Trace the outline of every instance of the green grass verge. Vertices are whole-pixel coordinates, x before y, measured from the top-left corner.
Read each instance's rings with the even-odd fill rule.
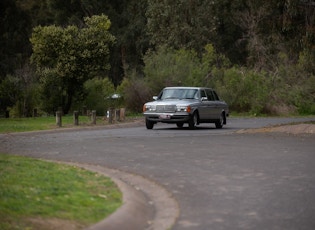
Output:
[[[0,118],[0,133],[15,132],[24,132],[29,131],[46,130],[53,129],[58,127],[56,124],[56,119],[53,115],[49,117],[26,118]],[[74,126],[73,122],[74,124],[73,116],[63,116],[62,119],[62,127],[65,128],[74,127],[78,127],[78,126]],[[91,122],[89,117],[85,116],[80,116],[79,118],[79,127],[91,125]],[[103,118],[98,118],[96,123],[102,125],[108,123],[101,119]]]
[[[38,226],[38,222],[33,220],[44,220],[39,222],[44,223],[51,219],[62,221],[70,221],[81,228],[97,222],[115,211],[122,203],[122,195],[115,184],[108,178],[98,174],[72,166],[43,161],[25,157],[15,156],[4,154],[0,154],[0,229],[45,229],[45,224]]]

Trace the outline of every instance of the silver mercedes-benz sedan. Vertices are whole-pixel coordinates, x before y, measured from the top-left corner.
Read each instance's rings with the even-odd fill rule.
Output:
[[[145,103],[143,107],[143,113],[145,117],[146,127],[148,129],[152,129],[157,122],[169,123],[173,123],[177,125],[177,127],[182,128],[184,123],[188,123],[189,129],[194,129],[201,123],[215,123],[216,128],[221,128],[226,124],[229,111],[227,103],[220,99],[215,91],[211,88],[197,87],[166,87],[161,91],[159,95],[153,97],[154,101]]]

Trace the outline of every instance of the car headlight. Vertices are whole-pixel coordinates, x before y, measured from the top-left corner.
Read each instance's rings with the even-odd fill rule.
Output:
[[[186,112],[190,113],[191,111],[191,107],[189,106],[176,106],[176,111],[179,112]]]
[[[143,112],[150,111],[156,111],[156,106],[154,105],[146,105],[146,103],[143,107]]]

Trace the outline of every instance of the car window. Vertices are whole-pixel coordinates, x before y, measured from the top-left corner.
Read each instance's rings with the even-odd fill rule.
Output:
[[[220,100],[216,92],[215,91],[211,91],[213,92],[214,99],[218,101]]]
[[[200,90],[200,94],[201,98],[205,98],[206,97],[207,98],[206,94],[204,90]]]
[[[163,90],[163,91],[160,96],[160,99],[164,100],[165,99],[198,99],[198,90],[196,89],[182,89],[178,88],[180,89],[167,89]]]
[[[182,91],[181,99],[198,99],[198,90],[196,89],[186,89]]]
[[[210,101],[214,101],[215,100],[213,94],[212,95],[212,90],[208,89],[206,91],[208,100]]]

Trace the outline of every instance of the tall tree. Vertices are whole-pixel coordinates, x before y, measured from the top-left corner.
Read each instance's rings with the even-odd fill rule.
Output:
[[[41,12],[47,12],[46,20],[39,20],[44,25],[53,24],[61,26],[74,25],[80,27],[84,26],[83,18],[103,14],[108,15],[112,23],[110,31],[117,39],[111,50],[111,67],[109,71],[109,76],[116,86],[121,82],[127,69],[141,69],[143,64],[142,59],[143,54],[145,53],[149,46],[149,41],[148,36],[146,33],[146,19],[145,14],[147,6],[147,0],[105,0],[101,1],[97,0],[74,0],[70,1],[58,0],[49,0],[38,3],[30,3],[35,0],[24,0],[28,2],[29,7],[36,8],[42,7]]]
[[[6,74],[10,74],[14,72],[15,68],[23,66],[23,59],[29,56],[31,49],[28,41],[28,37],[31,31],[30,22],[28,15],[19,8],[14,0],[2,0],[0,3],[0,82],[4,78]]]
[[[53,88],[57,84],[60,89],[62,99],[57,106],[62,106],[66,114],[71,106],[73,97],[81,92],[83,85],[86,80],[96,76],[101,76],[110,68],[109,61],[110,47],[114,42],[114,36],[109,33],[109,29],[111,24],[107,16],[102,15],[100,16],[93,16],[90,18],[85,18],[86,27],[81,29],[75,26],[69,26],[65,28],[55,26],[37,27],[34,30],[31,39],[33,47],[32,61],[36,65],[39,72],[47,73],[47,68],[49,72],[42,77],[60,79],[55,81],[46,80],[43,82],[48,82]]]
[[[14,76],[16,69],[20,69],[24,65],[24,61],[28,59],[31,52],[31,47],[28,40],[31,30],[30,19],[28,15],[17,5],[15,0],[4,0],[0,2],[0,112],[5,111],[16,103],[17,95],[20,93],[19,88],[16,83],[19,79]]]
[[[190,48],[194,49],[198,52],[202,51],[204,46],[215,36],[215,16],[213,13],[213,1],[191,0],[190,1],[182,0],[167,0],[163,1],[153,0],[148,0],[148,7],[146,15],[148,19],[148,31],[152,36],[151,42],[155,45],[159,46],[162,45],[166,45],[177,49],[182,48]]]
[[[312,4],[313,1],[295,0],[288,1],[284,0],[269,0],[262,2],[251,0],[242,0],[242,6],[237,9],[233,15],[235,23],[243,29],[243,35],[242,39],[246,41],[247,45],[248,59],[248,65],[260,69],[262,68],[273,71],[278,66],[278,53],[281,52],[289,56],[291,61],[295,62],[298,60],[300,52],[306,49],[311,49],[315,43],[314,29],[312,29],[315,21],[315,3]]]
[[[148,0],[147,21],[148,19],[148,32],[152,37],[151,41],[155,46],[166,45],[178,49],[180,48],[196,50],[199,56],[204,52],[204,47],[208,44],[213,44],[215,49],[219,52],[224,54],[235,63],[240,64],[244,63],[246,52],[244,43],[238,42],[242,35],[242,31],[240,27],[234,23],[234,19],[232,13],[236,8],[240,7],[240,1],[218,0],[211,1],[193,0],[177,0],[173,1],[169,0],[162,1],[154,0]]]

